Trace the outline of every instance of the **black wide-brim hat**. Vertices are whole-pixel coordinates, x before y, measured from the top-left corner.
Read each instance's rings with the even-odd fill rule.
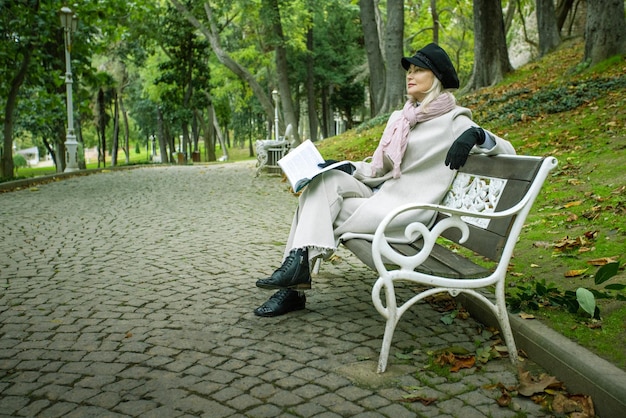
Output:
[[[459,88],[460,83],[455,69],[447,53],[435,43],[431,43],[416,52],[414,56],[410,57],[403,57],[401,63],[404,69],[408,71],[410,64],[431,70],[434,74],[441,82],[444,88],[449,89],[454,89]]]

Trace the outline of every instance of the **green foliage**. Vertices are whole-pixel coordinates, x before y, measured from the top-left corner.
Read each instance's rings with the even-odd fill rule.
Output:
[[[576,291],[576,299],[581,309],[587,313],[592,317],[595,316],[596,310],[596,306],[595,299],[593,293],[588,290],[584,288],[578,288]]]
[[[511,311],[516,312],[532,310],[536,311],[543,307],[560,307],[574,314],[586,313],[590,317],[600,319],[600,310],[596,302],[596,298],[613,299],[626,301],[626,295],[617,292],[626,289],[626,285],[616,283],[605,286],[606,291],[590,290],[580,286],[575,292],[559,290],[554,283],[547,284],[544,279],[528,284],[518,284],[515,293],[507,297],[507,302]],[[619,270],[619,262],[607,264],[599,268],[594,277],[594,284],[598,286],[615,276]]]
[[[27,167],[28,163],[24,156],[20,154],[14,154],[13,157],[13,162],[15,173],[17,176],[18,169],[21,168]]]
[[[599,78],[581,82],[577,81],[572,81],[534,91],[527,87],[511,90],[501,95],[492,97],[489,93],[482,97],[476,96],[476,100],[485,100],[484,107],[489,109],[485,114],[485,118],[492,121],[507,122],[517,122],[529,117],[534,118],[542,115],[560,113],[575,109],[595,99],[603,97],[609,91],[626,88],[626,75],[615,78]]]

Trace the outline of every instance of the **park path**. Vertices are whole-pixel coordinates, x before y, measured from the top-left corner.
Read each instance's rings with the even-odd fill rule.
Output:
[[[495,400],[501,396],[496,384],[517,385],[517,373],[507,359],[492,360],[483,365],[448,375],[431,371],[431,351],[455,345],[470,349],[489,344],[488,333],[471,318],[445,325],[439,320],[443,314],[426,305],[415,306],[403,319],[395,335],[388,372],[381,376],[374,373],[385,322],[371,304],[370,290],[376,275],[343,248],[333,263],[325,263],[308,294],[307,309],[276,318],[258,318],[251,312],[272,293],[255,287],[254,281],[272,272],[281,262],[283,247],[297,201],[278,176],[255,176],[253,162],[213,165],[159,166],[112,171],[67,179],[0,194],[0,416],[75,417],[194,417],[484,417],[547,416],[532,401],[517,396],[510,407],[500,407]],[[428,406],[415,399],[433,399]]]

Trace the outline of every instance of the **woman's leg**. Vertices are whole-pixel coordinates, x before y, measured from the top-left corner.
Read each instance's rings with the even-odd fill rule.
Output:
[[[285,252],[285,261],[269,278],[258,280],[256,286],[271,289],[281,289],[253,312],[259,316],[276,316],[304,308],[305,300],[304,292],[298,292],[294,289],[307,289],[311,287],[309,260],[321,256],[326,257],[336,250],[336,242],[333,230],[336,218],[340,219],[344,201],[361,203],[372,195],[372,190],[346,173],[336,170],[332,170],[315,178],[307,187],[300,197],[299,206],[294,217]],[[346,204],[345,211],[352,213],[355,205]]]
[[[293,249],[308,248],[309,260],[321,255],[328,256],[336,250],[336,239],[334,233],[335,222],[343,209],[345,200],[350,201],[354,198],[369,198],[373,193],[371,189],[350,175],[338,170],[332,170],[317,177],[309,184],[300,197],[299,205],[293,220],[284,255],[287,256]]]

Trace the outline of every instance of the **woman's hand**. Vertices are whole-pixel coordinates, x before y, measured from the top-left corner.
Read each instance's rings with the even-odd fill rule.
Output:
[[[348,174],[352,175],[356,168],[352,163],[346,162],[346,163],[334,168],[334,169],[345,172]],[[324,163],[317,164],[321,168],[325,168],[329,166],[338,162],[337,160],[325,160]]]
[[[483,129],[478,127],[471,127],[464,132],[457,138],[448,151],[445,162],[446,166],[450,165],[450,169],[458,169],[465,165],[468,156],[474,146],[483,144],[485,141],[485,133]]]

